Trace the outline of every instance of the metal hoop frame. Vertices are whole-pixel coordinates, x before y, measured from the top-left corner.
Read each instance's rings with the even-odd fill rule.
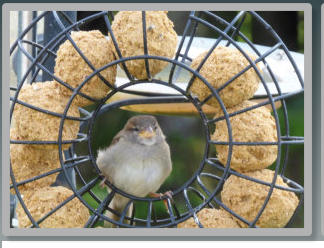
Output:
[[[209,11],[191,12],[188,19],[174,59],[157,56],[148,55],[146,28],[146,13],[142,10],[143,36],[144,47],[143,55],[131,57],[123,57],[113,33],[109,18],[113,19],[113,13],[109,11],[100,12],[77,22],[72,22],[64,12],[54,11],[43,13],[37,16],[11,47],[10,52],[11,56],[17,48],[31,61],[31,65],[18,84],[17,88],[9,88],[16,93],[11,97],[10,120],[16,103],[46,114],[61,118],[58,137],[58,141],[45,141],[11,140],[10,144],[38,144],[42,145],[57,144],[61,168],[53,170],[23,181],[17,182],[10,163],[11,188],[15,189],[17,197],[32,224],[31,227],[37,227],[48,217],[76,197],[93,213],[84,227],[92,227],[100,220],[110,221],[119,227],[174,227],[192,216],[199,227],[204,227],[197,217],[196,213],[206,206],[213,207],[221,207],[250,227],[255,228],[257,222],[268,203],[274,189],[284,190],[294,192],[299,195],[299,204],[294,215],[303,203],[304,190],[302,186],[284,176],[289,154],[289,144],[304,144],[304,138],[290,135],[287,107],[285,99],[303,93],[303,79],[288,49],[269,24],[264,21],[257,13],[241,11],[233,19],[230,23]],[[174,192],[175,200],[178,196],[185,200],[186,211],[182,213],[178,210],[177,201],[173,203],[166,197],[168,207],[169,217],[157,220],[153,203],[162,200],[158,198],[142,198],[127,194],[110,183],[106,182],[111,191],[104,200],[100,200],[91,190],[101,178],[91,146],[93,125],[96,117],[112,109],[127,105],[141,104],[170,103],[191,102],[197,110],[203,124],[205,139],[205,152],[198,169],[188,181]],[[38,220],[33,218],[22,198],[18,187],[58,172],[63,172],[74,194],[68,198]],[[222,188],[224,182],[231,174],[261,184],[269,186],[269,192],[255,219],[251,221],[246,220],[221,202],[217,195]],[[230,169],[231,154],[234,145],[278,145],[278,157],[275,168],[275,173],[271,183],[252,178]],[[98,18],[103,18],[118,55],[116,60],[100,68],[95,68],[78,47],[69,34],[73,30],[79,30],[85,23]],[[233,141],[230,117],[269,104],[271,105],[276,124],[278,141],[274,142],[239,142]],[[40,71],[47,73],[55,80],[72,91],[72,95],[67,104],[63,114],[50,112],[17,99],[23,83],[32,83]],[[249,65],[219,88],[215,90],[205,78],[201,76],[199,72],[211,53],[223,39],[227,40],[226,46],[231,45],[237,48],[248,61]],[[268,99],[251,107],[229,114],[226,109],[218,93],[250,68],[255,70],[267,93]],[[68,40],[93,71],[77,88],[73,88],[55,75],[43,65],[49,57],[57,57],[54,51],[63,40]],[[282,49],[287,56],[297,75],[302,90],[282,95],[279,84],[265,58],[278,49]],[[203,25],[219,35],[196,70],[189,67],[185,62],[192,61],[188,54],[199,25]],[[240,31],[247,14],[262,24],[267,32],[274,37],[277,43],[266,52],[261,54],[251,41]],[[61,30],[53,39],[46,44],[38,44],[34,41],[24,40],[25,35],[38,24],[46,15],[53,15]],[[129,86],[144,83],[154,83],[170,87],[178,91],[182,96],[146,94],[127,90]],[[97,76],[112,90],[102,99],[95,99],[80,92],[82,88],[93,76]],[[117,88],[101,76],[100,72],[116,64],[123,68],[130,82]],[[73,100],[78,94],[98,104],[95,110],[90,113],[83,109],[79,109],[86,117],[74,117],[66,115]],[[150,72],[150,60],[158,60],[165,61],[171,64],[169,78],[167,82],[155,79]],[[145,68],[148,80],[137,80],[130,74],[125,62],[140,59],[145,60]],[[227,125],[229,141],[225,142],[211,140],[210,129],[214,123],[221,120],[225,120]],[[77,139],[71,140],[62,140],[62,132],[65,120],[71,120],[80,122],[80,132]],[[219,103],[225,116],[217,118],[209,118],[204,112],[202,108],[210,98],[215,98]],[[201,101],[190,94],[190,88],[195,78],[199,79],[208,87],[210,94],[207,98]],[[227,162],[224,166],[215,158],[209,157],[210,148],[217,144],[229,146]],[[192,75],[186,90],[182,90],[174,84],[174,76],[176,67],[186,70]],[[255,65],[259,62],[264,63],[278,91],[278,95],[272,96],[261,73]],[[130,199],[128,204],[121,214],[108,207],[116,192]],[[131,203],[147,202],[147,219],[135,218],[135,204],[132,216],[126,216],[127,210]],[[79,171],[79,166],[88,161],[93,165],[99,176],[87,182]],[[117,92],[127,92],[147,97],[132,99],[105,104],[105,102]],[[254,62],[235,40],[236,36],[242,38],[258,56]],[[69,178],[67,172],[69,168],[73,168],[84,184],[81,188],[76,188]],[[85,156],[77,156],[74,151],[75,143],[87,142],[89,154]],[[275,107],[277,100],[281,103],[284,115],[285,134],[281,134],[278,114]],[[95,210],[81,197],[87,192],[98,202],[98,206]],[[203,178],[210,178],[218,181],[217,186],[211,191],[204,185]],[[194,206],[190,200],[189,194],[194,194],[202,200],[201,204]],[[28,53],[22,44],[27,44],[38,50],[35,56]],[[119,216],[119,221],[112,220],[105,215],[104,211],[110,211]],[[279,174],[290,187],[275,185],[276,180]],[[204,172],[204,168],[209,166],[217,170],[222,176]],[[62,144],[72,144],[67,152],[62,149]],[[184,54],[181,53],[187,36],[188,40]],[[84,127],[87,123],[90,127],[88,131],[84,133]],[[213,23],[208,22],[203,16],[213,19]],[[216,24],[225,25],[224,29],[219,28]],[[32,75],[30,82],[26,81],[29,74]],[[200,188],[193,186],[194,182],[198,184]],[[123,221],[129,219],[129,224]],[[281,162],[282,152],[284,156]]]

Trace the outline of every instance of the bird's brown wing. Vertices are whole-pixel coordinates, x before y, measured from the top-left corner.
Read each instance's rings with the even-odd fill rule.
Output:
[[[123,134],[122,131],[124,130],[122,130],[116,134],[113,139],[110,145],[111,146],[119,142],[120,139],[123,138]]]

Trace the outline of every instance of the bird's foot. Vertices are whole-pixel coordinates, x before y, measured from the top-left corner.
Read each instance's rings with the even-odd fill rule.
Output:
[[[167,211],[169,212],[168,200],[169,199],[171,200],[172,204],[173,202],[173,193],[172,191],[168,191],[164,193],[149,193],[149,196],[152,197],[158,198],[162,199],[165,195],[168,198],[168,199],[164,199],[163,198],[163,202]]]
[[[161,198],[165,196],[167,196],[167,198],[169,198],[173,203],[173,192],[171,191],[167,191],[164,193],[159,195],[161,195]]]
[[[172,191],[168,191],[164,193],[149,193],[149,197],[155,198],[159,198],[161,199],[165,196],[171,200],[173,200],[172,194],[173,195]]]
[[[106,186],[105,181],[108,180],[104,177],[100,183],[99,185],[101,189],[104,189]]]

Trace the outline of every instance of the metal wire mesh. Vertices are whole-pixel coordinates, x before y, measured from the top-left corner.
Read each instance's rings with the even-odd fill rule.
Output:
[[[57,141],[10,140],[10,144],[23,144],[44,145],[57,144],[58,148],[61,167],[22,181],[17,182],[11,167],[10,174],[12,182],[10,188],[15,190],[18,199],[31,222],[31,227],[38,227],[47,218],[76,197],[91,211],[92,215],[83,226],[87,228],[94,227],[97,222],[101,220],[112,222],[118,227],[176,227],[178,223],[182,222],[193,216],[195,221],[199,227],[203,227],[196,214],[205,207],[221,207],[250,227],[256,227],[257,222],[269,201],[274,189],[280,189],[298,194],[300,201],[295,213],[303,203],[303,187],[297,183],[285,177],[285,171],[289,155],[289,146],[295,144],[304,144],[304,138],[290,135],[289,121],[286,102],[288,98],[303,93],[303,80],[295,62],[287,48],[275,31],[257,13],[241,11],[229,22],[209,11],[191,12],[186,23],[184,31],[174,58],[170,59],[165,57],[149,55],[147,45],[146,22],[146,12],[142,11],[144,51],[143,55],[131,57],[123,57],[111,27],[114,12],[108,11],[100,12],[76,22],[72,21],[63,11],[44,12],[36,17],[19,37],[10,49],[11,57],[16,50],[20,51],[30,60],[31,65],[17,84],[17,88],[9,88],[14,94],[11,98],[10,121],[16,104],[20,104],[37,111],[61,118],[59,132]],[[91,190],[102,178],[96,163],[95,153],[92,149],[93,127],[97,117],[113,109],[128,105],[170,103],[182,103],[188,102],[193,104],[197,110],[203,124],[205,142],[204,155],[198,168],[187,182],[173,192],[174,202],[167,198],[145,198],[133,196],[122,191],[107,181],[107,185],[110,189],[110,193],[102,200]],[[58,172],[64,174],[73,194],[39,219],[34,219],[21,196],[18,187],[43,178]],[[218,196],[225,181],[231,174],[257,183],[269,186],[269,192],[254,221],[248,221],[236,213],[222,202]],[[100,68],[95,68],[89,60],[82,52],[70,36],[71,30],[79,30],[88,22],[99,18],[103,18],[118,55],[116,60]],[[278,157],[275,167],[275,173],[271,183],[252,178],[231,169],[230,164],[233,146],[246,146],[269,145],[276,145],[278,149]],[[266,105],[271,105],[277,129],[278,140],[274,142],[241,142],[233,141],[230,117]],[[48,111],[19,100],[18,96],[23,84],[32,83],[40,72],[47,74],[56,81],[71,90],[72,94],[67,104],[63,114]],[[248,61],[249,65],[225,83],[222,87],[215,89],[210,84],[199,72],[202,67],[215,48],[219,45],[222,40],[226,40],[226,46],[232,45],[239,50]],[[253,106],[232,113],[228,113],[219,95],[222,90],[250,68],[255,70],[267,94],[267,99]],[[55,51],[64,40],[69,40],[77,52],[93,71],[77,88],[73,88],[55,75],[52,71],[44,66],[45,62],[56,57]],[[297,77],[302,89],[298,91],[283,94],[274,73],[265,59],[278,49],[282,49],[287,56],[296,73]],[[217,33],[218,37],[196,70],[192,69],[188,64],[192,61],[188,54],[197,31],[201,25]],[[262,54],[240,29],[247,16],[252,17],[263,25],[265,31],[274,37],[277,43],[266,52]],[[36,26],[46,15],[52,15],[62,30],[46,44],[40,44],[35,41],[25,39],[26,34]],[[93,76],[97,76],[112,90],[102,99],[95,99],[85,94],[80,92]],[[145,83],[152,83],[166,86],[178,91],[181,95],[150,94],[127,90],[131,86]],[[118,87],[107,81],[100,73],[104,70],[117,64],[124,69],[129,82]],[[83,117],[74,117],[67,114],[73,100],[78,94],[97,104],[95,109],[92,113],[80,108]],[[159,60],[167,62],[172,65],[167,82],[154,78],[150,71],[150,60]],[[145,59],[145,68],[148,80],[137,80],[132,76],[127,68],[126,61]],[[225,119],[228,131],[228,142],[215,141],[211,139],[211,127],[217,122]],[[72,120],[80,123],[80,130],[77,138],[73,140],[62,140],[62,131],[66,120]],[[200,100],[189,92],[195,78],[200,79],[208,88],[210,93],[207,98]],[[212,98],[216,98],[223,112],[223,117],[211,118],[204,113],[203,106]],[[211,150],[216,144],[229,146],[227,163],[223,166],[216,157],[209,156]],[[108,207],[116,193],[129,198],[129,202],[123,212],[119,213]],[[275,85],[278,94],[272,95],[262,74],[256,65],[259,61],[264,63]],[[185,70],[192,75],[185,90],[174,84],[177,70]],[[126,92],[147,97],[118,101],[106,105],[106,101],[119,92]],[[85,179],[79,169],[86,162],[90,162],[95,169],[98,175],[90,181]],[[168,218],[156,218],[155,203],[162,200],[167,200]],[[147,204],[147,218],[135,218],[135,214],[137,202],[143,202]],[[258,58],[254,62],[236,41],[238,37],[242,40],[257,54]],[[275,105],[276,101],[281,103],[284,117],[285,133],[281,133],[279,118]],[[88,148],[88,155],[77,156],[74,145],[81,142],[87,142]],[[76,187],[67,173],[71,167],[82,181],[83,187]],[[89,193],[98,204],[98,208],[93,208],[83,197],[85,193]],[[204,177],[217,181],[217,186],[211,191],[204,183]],[[120,217],[119,221],[112,220],[105,215],[104,211],[110,211]],[[201,199],[202,203],[198,205],[193,205],[190,196],[192,194]],[[280,186],[275,183],[278,176],[282,177],[289,187]],[[186,211],[180,211],[178,198],[184,199]],[[134,205],[133,214],[129,216],[125,215],[132,202]],[[25,49],[25,44],[32,46],[36,53],[31,54]],[[68,151],[63,151],[62,144],[72,144]],[[206,167],[211,167],[216,170],[216,174],[206,172]]]

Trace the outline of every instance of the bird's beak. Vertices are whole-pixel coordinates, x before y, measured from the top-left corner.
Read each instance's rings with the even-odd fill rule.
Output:
[[[151,138],[155,136],[156,134],[156,132],[151,128],[153,127],[149,127],[149,128],[144,130],[139,133],[139,136],[142,138]]]

